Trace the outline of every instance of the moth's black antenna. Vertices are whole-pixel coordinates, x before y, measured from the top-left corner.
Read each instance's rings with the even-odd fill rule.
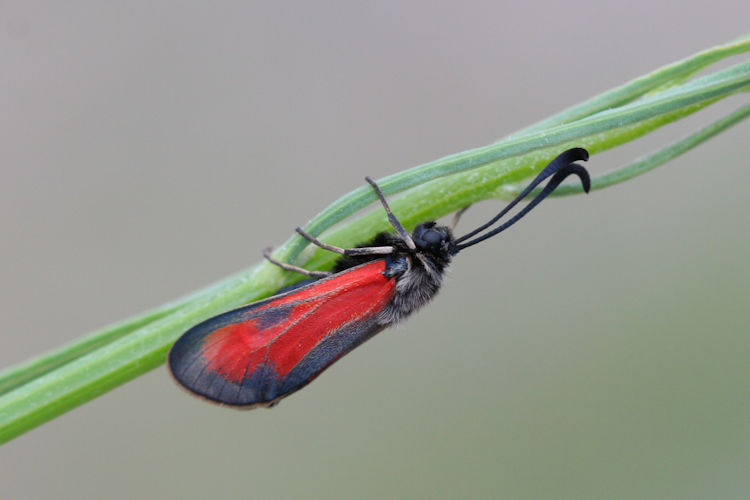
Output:
[[[573,162],[580,160],[587,160],[589,156],[587,151],[582,148],[572,148],[562,153],[549,163],[525,189],[498,214],[489,221],[471,232],[455,240],[452,253],[457,253],[461,250],[480,242],[497,234],[508,228],[524,216],[550,194],[570,175],[577,175],[581,180],[584,191],[588,192],[590,188],[590,176],[584,167]],[[553,177],[539,194],[511,219],[491,231],[472,240],[466,241],[494,224],[522,200],[538,185],[550,176]]]

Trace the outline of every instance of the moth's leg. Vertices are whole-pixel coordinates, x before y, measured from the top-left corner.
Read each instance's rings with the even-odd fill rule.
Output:
[[[322,242],[299,227],[297,227],[296,232],[315,245],[327,250],[346,256],[371,255],[387,255],[395,252],[395,248],[391,246],[370,247],[356,248],[350,248],[346,249],[328,244]]]
[[[472,205],[468,205],[468,206],[462,208],[456,212],[455,213],[452,219],[452,221],[449,227],[450,227],[451,231],[455,230],[455,228],[457,225],[461,217],[471,206]]]
[[[415,250],[416,246],[410,235],[392,212],[380,187],[376,184],[374,180],[369,177],[365,177],[365,179],[373,188],[385,210],[389,221],[410,250]]]
[[[310,277],[317,278],[322,278],[327,277],[334,274],[330,272],[314,271],[310,271],[303,268],[282,262],[276,259],[270,255],[271,248],[270,247],[263,250],[263,255],[268,261],[277,266],[285,270],[299,273]]]

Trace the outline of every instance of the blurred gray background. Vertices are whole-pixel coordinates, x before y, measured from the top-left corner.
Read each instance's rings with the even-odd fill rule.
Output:
[[[380,177],[449,154],[484,144],[650,70],[750,31],[750,2],[738,1],[608,2],[303,2],[274,5],[270,2],[4,2],[0,11],[0,230],[2,234],[0,366],[9,366],[92,330],[190,292],[258,261],[262,247],[283,242],[294,228],[369,176]],[[744,123],[659,170],[606,191],[545,203],[520,226],[458,258],[443,292],[431,306],[400,328],[382,333],[273,410],[238,412],[209,405],[180,392],[162,367],[8,443],[0,449],[0,481],[4,498],[680,498],[747,498],[750,485],[750,347],[746,312],[750,298],[749,123]],[[747,100],[743,95],[677,126],[589,162],[593,174],[608,170],[694,129]],[[463,227],[470,227],[502,206],[490,200],[467,214]]]

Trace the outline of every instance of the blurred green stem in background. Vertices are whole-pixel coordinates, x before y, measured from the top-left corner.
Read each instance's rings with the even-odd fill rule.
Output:
[[[702,109],[726,97],[750,89],[750,60],[691,80],[696,73],[725,58],[750,51],[750,38],[744,37],[667,66],[593,98],[487,146],[455,154],[378,180],[385,194],[405,193],[390,203],[402,222],[409,228],[421,221],[436,219],[475,202],[494,197],[507,198],[518,192],[521,181],[535,174],[560,151],[577,145],[595,153],[626,143]],[[119,385],[161,365],[173,341],[188,328],[209,317],[261,298],[300,278],[264,262],[209,287],[141,315],[97,331],[52,352],[13,367],[0,374],[0,443],[5,442]],[[305,229],[314,236],[326,232],[324,240],[340,246],[353,246],[389,227],[379,210],[359,217],[332,230],[333,226],[376,201],[371,189],[363,185],[336,201],[308,223]],[[594,190],[637,176],[685,152],[750,115],[750,105],[746,105],[684,139],[631,164],[594,178]],[[337,256],[314,248],[304,254],[308,242],[295,234],[274,253],[277,258],[313,269],[329,269]],[[576,186],[562,186],[556,194],[573,194],[581,190]]]

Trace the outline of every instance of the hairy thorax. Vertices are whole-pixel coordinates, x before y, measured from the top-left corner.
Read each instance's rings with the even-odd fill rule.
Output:
[[[438,266],[430,257],[421,254],[415,255],[398,254],[387,259],[386,275],[395,276],[396,284],[394,296],[390,303],[379,313],[377,321],[384,326],[394,324],[428,303],[437,293],[442,284],[447,266],[447,261]]]

